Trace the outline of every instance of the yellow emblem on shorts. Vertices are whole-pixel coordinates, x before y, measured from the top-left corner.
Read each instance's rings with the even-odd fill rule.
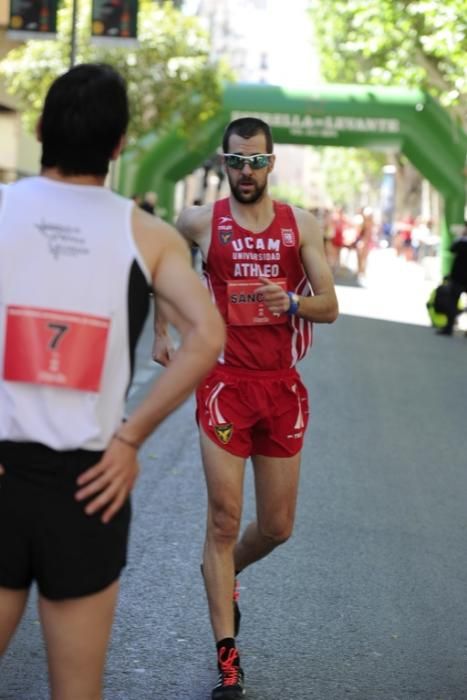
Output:
[[[230,440],[232,436],[233,432],[233,425],[231,423],[219,425],[213,427],[218,438],[223,444],[227,444]]]

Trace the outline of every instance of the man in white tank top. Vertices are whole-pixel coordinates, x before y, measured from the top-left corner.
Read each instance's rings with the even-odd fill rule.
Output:
[[[42,144],[41,174],[0,189],[0,532],[0,656],[4,652],[22,616],[33,580],[38,586],[40,612],[47,649],[52,699],[100,700],[106,653],[117,597],[119,575],[125,563],[130,512],[129,495],[138,473],[137,451],[146,438],[188,395],[214,364],[224,342],[224,324],[195,272],[191,269],[188,249],[174,228],[103,187],[110,160],[120,155],[128,122],[127,90],[121,76],[107,65],[78,65],[56,80],[48,92],[37,133]],[[181,343],[168,368],[158,377],[148,395],[124,422],[125,397],[132,378],[135,346],[146,316],[150,288],[157,294],[158,304],[180,333]]]

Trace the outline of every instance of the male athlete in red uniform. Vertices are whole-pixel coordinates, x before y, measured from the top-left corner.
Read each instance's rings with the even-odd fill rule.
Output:
[[[295,514],[301,450],[308,417],[307,393],[295,368],[296,362],[304,357],[312,342],[312,322],[331,323],[337,318],[338,308],[331,272],[325,258],[322,233],[315,218],[307,212],[272,200],[267,191],[268,177],[274,166],[273,143],[269,125],[255,117],[234,120],[227,128],[223,140],[224,161],[232,195],[214,204],[189,208],[182,212],[177,227],[183,235],[201,249],[206,283],[227,325],[227,343],[216,367],[197,388],[197,408],[202,454],[208,492],[208,513],[203,569],[212,626],[217,646],[219,680],[212,694],[213,700],[235,700],[245,695],[244,678],[235,641],[239,620],[238,606],[231,603],[235,576],[249,565],[265,556],[291,536]],[[254,468],[258,521],[250,523],[238,540],[241,519],[245,462],[250,456]],[[155,359],[165,364],[171,357],[163,322],[156,323]]]

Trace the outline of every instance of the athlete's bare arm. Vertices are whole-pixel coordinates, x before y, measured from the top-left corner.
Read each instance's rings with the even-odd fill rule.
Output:
[[[299,309],[297,315],[308,320],[320,323],[331,323],[336,320],[338,313],[338,304],[332,274],[325,256],[323,234],[315,217],[310,213],[294,206],[294,212],[300,234],[300,253],[303,266],[313,291],[313,296],[309,297],[299,296]],[[287,312],[290,305],[290,299],[284,290],[270,280],[260,279],[264,286],[257,290],[264,294],[266,304],[271,311],[278,314]]]
[[[102,521],[107,522],[123,504],[137,476],[138,466],[134,445],[139,446],[161,422],[164,418],[186,399],[217,359],[224,341],[224,324],[197,274],[192,270],[186,245],[173,227],[135,207],[133,214],[133,228],[135,241],[151,273],[155,292],[162,301],[170,322],[174,324],[180,336],[180,345],[167,368],[155,381],[148,395],[118,431],[119,439],[113,439],[101,461],[81,476],[78,482],[80,489],[77,494],[78,500],[94,497],[85,509],[88,514],[103,510]]]
[[[313,291],[313,297],[301,297],[298,316],[317,322],[330,323],[335,321],[338,315],[338,303],[335,290],[333,276],[325,255],[323,233],[319,224],[315,217],[310,213],[297,208],[295,212],[301,238],[300,252],[303,265]]]
[[[181,338],[180,348],[172,361],[177,364],[177,368],[172,368],[163,376],[172,377],[165,382],[175,396],[175,388],[178,384],[185,392],[184,399],[190,393],[197,381],[215,362],[224,340],[224,327],[220,316],[211,301],[208,293],[195,271],[191,268],[189,251],[176,230],[161,220],[155,220],[140,210],[135,209],[135,216],[140,222],[134,226],[136,242],[144,256],[153,276],[153,284],[156,296],[160,301],[169,322],[175,326]],[[176,376],[181,372],[185,374],[184,378]],[[214,331],[214,338],[210,341],[210,336]],[[207,352],[208,356],[205,360],[202,356]],[[186,369],[182,363],[187,363]]]
[[[169,329],[171,309],[163,300],[154,298],[154,310],[153,323],[154,337],[152,351],[152,357],[155,362],[165,367],[170,363],[176,351],[176,345]]]
[[[182,211],[175,226],[189,245],[195,243],[200,249],[204,260],[207,255],[210,238],[210,226],[212,211],[212,205],[190,207]],[[173,356],[175,347],[169,331],[169,324],[171,324],[170,311],[162,300],[156,297],[154,311],[154,338],[152,355],[154,360],[167,367]]]
[[[176,223],[176,228],[187,241],[194,243],[199,246],[204,259],[206,259],[209,248],[211,234],[212,204],[207,205],[188,207],[181,212]]]

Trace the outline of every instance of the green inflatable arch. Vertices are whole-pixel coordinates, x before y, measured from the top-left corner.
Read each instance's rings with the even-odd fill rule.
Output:
[[[324,85],[310,92],[293,92],[279,86],[248,84],[230,84],[225,87],[221,110],[189,141],[176,129],[159,140],[156,134],[148,134],[122,156],[119,174],[119,192],[131,196],[134,192],[157,191],[160,203],[172,218],[175,184],[201,165],[220,146],[223,129],[230,120],[242,116],[258,116],[271,124],[275,143],[327,146],[340,146],[374,148],[392,146],[400,150],[444,198],[444,219],[441,232],[443,274],[450,269],[449,247],[453,230],[463,222],[466,200],[465,173],[467,149],[467,135],[443,108],[425,92],[409,89],[355,85]]]

